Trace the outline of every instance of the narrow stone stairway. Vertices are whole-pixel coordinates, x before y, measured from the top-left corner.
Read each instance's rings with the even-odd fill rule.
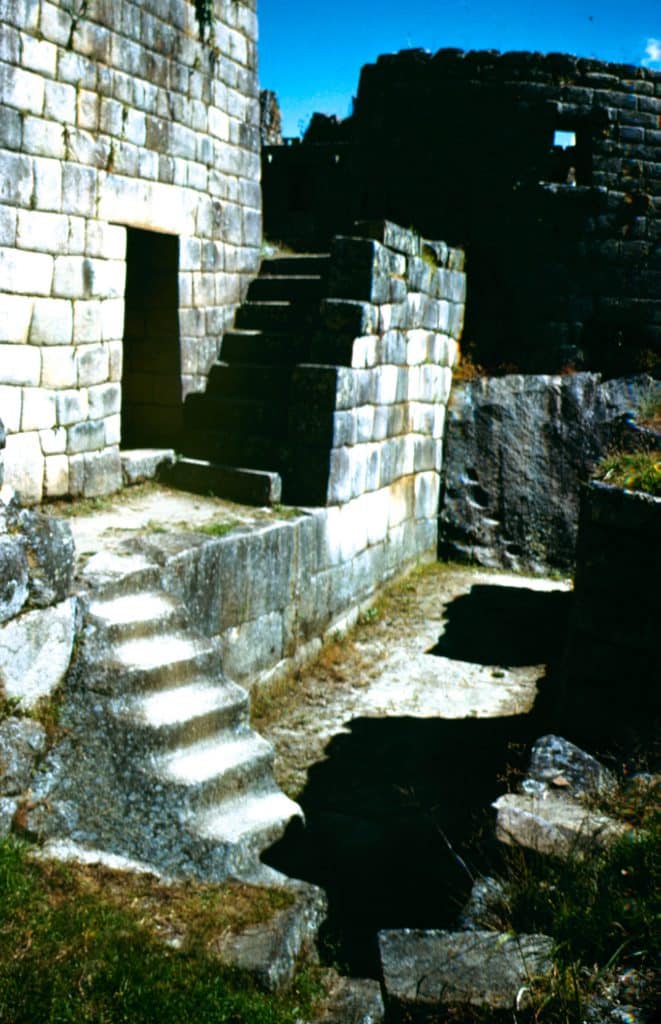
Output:
[[[171,481],[180,486],[193,483],[213,489],[214,467],[237,468],[269,472],[280,477],[286,474],[290,441],[289,402],[292,373],[296,364],[309,362],[312,337],[318,321],[319,305],[324,293],[329,256],[321,254],[275,256],[263,261],[260,274],[251,284],[246,302],[238,309],[234,328],[224,336],[219,360],[210,371],[206,392],[187,396],[184,408],[184,458],[173,469]],[[227,489],[232,475],[216,473]],[[257,486],[258,476],[247,476]],[[204,463],[210,464],[209,470],[203,470]]]
[[[273,777],[273,747],[250,728],[248,692],[224,678],[214,642],[193,635],[183,606],[158,588],[155,576],[142,571],[106,588],[89,606],[89,634],[94,638],[85,655],[93,690],[106,690],[109,723],[105,727],[114,748],[114,760],[122,765],[127,810],[126,827],[118,839],[124,853],[141,858],[168,871],[200,874],[204,877],[237,876],[256,879],[268,872],[259,862],[260,853],[282,834],[288,822],[302,812],[277,786]],[[141,828],[133,828],[131,807],[139,804]]]

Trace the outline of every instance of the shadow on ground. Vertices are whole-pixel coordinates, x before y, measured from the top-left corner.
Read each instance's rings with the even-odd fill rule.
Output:
[[[475,836],[488,820],[488,804],[506,788],[502,778],[508,764],[516,766],[524,745],[536,737],[528,715],[502,719],[466,720],[359,718],[348,723],[348,732],[335,736],[326,747],[326,760],[313,765],[299,800],[307,818],[305,828],[295,821],[281,841],[269,850],[263,860],[289,875],[320,884],[328,893],[330,910],[325,936],[328,956],[355,974],[376,976],[376,932],[385,927],[451,927],[470,890],[471,880],[457,856],[467,859],[471,871],[476,869]]]
[[[472,886],[469,872],[487,869],[496,860],[491,838],[490,802],[507,789],[507,774],[525,767],[530,743],[550,727],[547,716],[549,681],[540,687],[540,695],[531,714],[489,719],[392,718],[363,717],[352,720],[326,747],[324,760],[313,765],[299,800],[306,817],[306,826],[294,821],[281,841],[266,852],[263,860],[287,874],[321,885],[328,893],[330,910],[325,935],[327,957],[357,975],[378,976],[376,936],[379,929],[391,927],[452,928]],[[447,630],[432,652],[458,659],[497,665],[544,664],[564,645],[569,595],[502,586],[479,586],[449,605]]]
[[[563,591],[539,591],[524,587],[477,584],[466,594],[458,597],[448,605],[445,615],[446,623],[443,635],[427,653],[457,660],[487,665],[514,666],[535,665],[548,663],[564,641],[572,595]]]

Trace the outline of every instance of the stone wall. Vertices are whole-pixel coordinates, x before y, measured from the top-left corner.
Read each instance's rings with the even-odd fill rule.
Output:
[[[352,118],[324,133],[317,118],[303,144],[265,149],[263,169],[267,235],[300,244],[319,243],[355,218],[384,216],[465,247],[472,284],[464,338],[479,360],[492,367],[509,362],[525,372],[556,372],[569,363],[612,372],[651,369],[658,363],[661,338],[657,214],[661,197],[659,157],[660,73],[559,54],[440,51],[434,55],[418,50],[386,55],[363,68]],[[574,133],[576,143],[568,149],[556,144],[556,132]]]
[[[183,395],[203,387],[223,333],[258,266],[261,237],[261,200],[259,182],[259,103],[256,72],[256,17],[254,0],[213,0],[214,25],[203,41],[192,0],[0,0],[0,104],[0,408],[7,432],[5,478],[29,501],[62,494],[99,494],[116,488],[122,482],[118,451],[122,433],[133,431],[132,444],[173,442]],[[141,397],[134,423],[123,423],[123,392]],[[126,317],[125,296],[131,293],[131,317]],[[157,294],[169,294],[172,302],[160,304]]]
[[[296,366],[292,380],[289,416],[292,466],[290,496],[298,504],[340,506],[352,505],[357,521],[387,521],[388,516],[420,514],[434,518],[437,512],[445,415],[463,322],[466,288],[463,251],[427,240],[388,221],[355,224],[351,235],[333,239],[326,299],[321,302],[320,325],[313,335],[309,363]]]
[[[511,375],[495,378],[484,377],[454,385],[448,413],[444,459],[444,483],[439,525],[441,553],[446,557],[523,571],[545,572],[549,567],[570,572],[574,564],[579,516],[580,486],[589,478],[596,462],[631,433],[631,418],[643,400],[652,396],[659,386],[648,376],[603,381],[599,374],[579,373],[560,376]]]
[[[583,489],[577,556],[574,605],[569,643],[565,659],[566,717],[576,731],[610,739],[632,730],[652,736],[661,710],[658,681],[658,596],[656,584],[661,568],[661,499],[648,494],[628,491],[599,483],[593,483]]]

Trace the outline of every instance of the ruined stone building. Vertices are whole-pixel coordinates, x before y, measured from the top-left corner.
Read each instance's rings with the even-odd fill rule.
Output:
[[[651,70],[558,54],[443,51],[432,54],[418,50],[386,55],[362,69],[352,117],[341,123],[316,115],[302,143],[264,149],[264,201],[267,235],[301,245],[317,245],[358,217],[384,216],[466,248],[469,284],[465,344],[486,366],[510,365],[526,372],[554,372],[570,364],[617,373],[658,367],[661,338],[661,268],[659,249],[661,75]]]
[[[221,338],[259,265],[261,214],[255,0],[214,0],[211,24],[201,25],[194,0],[1,0],[0,11],[0,414],[7,430],[5,477],[27,500],[116,490],[121,481],[119,443],[131,447],[174,442],[185,394],[203,388]]]

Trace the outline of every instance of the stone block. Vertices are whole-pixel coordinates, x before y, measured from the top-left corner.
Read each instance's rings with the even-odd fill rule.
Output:
[[[101,342],[103,328],[101,314],[101,302],[97,300],[79,300],[73,302],[73,337],[75,343],[88,342]]]
[[[76,454],[82,452],[97,451],[105,447],[105,428],[103,422],[98,420],[90,420],[77,423],[70,427],[67,432],[67,453]]]
[[[119,341],[123,338],[124,330],[124,320],[125,306],[123,297],[103,300],[100,305],[100,313],[101,335],[104,342]]]
[[[44,462],[38,432],[8,435],[4,455],[5,483],[11,485],[16,491],[22,500],[28,503],[40,502],[42,495],[42,490]]]
[[[86,241],[86,255],[105,259],[124,260],[126,255],[126,228],[120,225],[110,224],[97,220],[91,220],[87,222]]]
[[[58,252],[67,248],[69,234],[69,224],[67,215],[20,209],[17,216],[17,247],[35,251],[52,252]]]
[[[23,123],[23,138],[22,147],[25,153],[48,158],[64,159],[66,152],[66,137],[62,126],[56,122],[32,116],[25,116]]]
[[[0,791],[5,795],[19,795],[25,790],[29,789],[38,759],[42,756],[46,748],[46,732],[41,724],[29,718],[10,718],[0,722]]]
[[[41,14],[39,24],[39,29],[44,38],[63,47],[67,45],[70,37],[72,20],[71,15],[56,4],[44,1],[41,6]]]
[[[89,413],[90,419],[101,419],[110,416],[119,412],[121,404],[121,389],[119,383],[108,383],[90,387],[88,391],[88,395]]]
[[[7,106],[0,104],[0,147],[7,150],[20,150],[22,145],[22,118],[19,111]],[[12,183],[5,183],[5,190],[9,189]]]
[[[118,414],[107,417],[104,421],[105,439],[106,447],[119,445],[121,441],[121,415]]]
[[[123,354],[123,343],[119,341],[106,342],[106,347],[109,357],[109,380],[113,382],[117,382],[121,381],[122,374]]]
[[[76,351],[73,346],[44,348],[41,353],[41,387],[54,389],[75,387],[78,381],[78,375],[76,365]]]
[[[53,257],[45,254],[5,248],[0,248],[0,278],[4,290],[9,292],[30,295],[46,295],[50,293],[53,274]]]
[[[14,207],[5,205],[0,205],[0,246],[13,247],[16,241],[17,217],[17,212]]]
[[[527,991],[531,979],[551,975],[553,968],[553,939],[542,935],[518,935],[484,931],[457,932],[405,930],[379,932],[379,945],[388,1011],[402,1019],[429,1019],[434,1015],[474,1007],[509,1016],[518,1009],[521,990]]]
[[[24,345],[0,344],[0,366],[2,366],[2,376],[4,384],[13,385],[36,386],[40,383],[41,367],[41,358],[39,350],[33,347]]]
[[[29,601],[33,606],[44,607],[63,601],[69,592],[73,576],[74,564],[74,543],[70,525],[66,520],[56,518],[28,509],[22,509],[18,516],[18,525],[22,534],[29,564]]]
[[[17,433],[20,429],[20,425],[22,406],[22,388],[18,386],[5,385],[3,383],[0,387],[0,411],[1,421],[6,431],[10,433]],[[3,442],[0,447],[4,447],[4,432],[3,435]]]
[[[60,212],[62,204],[62,164],[54,159],[39,157],[34,157],[31,162],[34,179],[34,198],[36,208],[43,211],[55,211]]]
[[[109,380],[109,356],[108,347],[104,344],[91,344],[79,346],[76,353],[76,358],[78,378],[78,386],[83,387],[105,383]]]
[[[63,454],[56,455],[46,455],[44,462],[44,497],[54,498],[67,495],[69,490],[69,460],[67,456]]]
[[[62,211],[68,213],[90,218],[96,216],[97,173],[93,168],[71,163],[64,163],[62,171]]]
[[[15,617],[22,609],[28,597],[28,567],[27,558],[24,547],[20,538],[13,534],[1,534],[0,539],[0,622],[4,622]]]
[[[32,315],[33,303],[32,299],[24,296],[0,294],[0,342],[24,344],[28,338]]]
[[[375,239],[388,248],[408,256],[416,256],[420,255],[421,241],[420,236],[415,232],[401,227],[389,221],[359,221],[355,223],[354,228],[357,234],[366,238]]]
[[[39,434],[42,451],[45,456],[65,453],[66,449],[67,433],[66,429],[62,427],[56,427],[56,428],[40,430]]]
[[[88,412],[88,405],[87,390],[68,390],[59,392],[56,396],[57,412],[57,421],[59,425],[66,426],[83,421],[87,418]]]
[[[40,75],[16,66],[5,64],[0,64],[0,94],[3,98],[4,103],[21,111],[35,114],[39,114],[43,111],[45,85],[43,77]]]
[[[28,612],[0,627],[0,673],[4,677],[6,696],[20,698],[22,708],[31,709],[41,699],[51,695],[64,679],[69,666],[76,632],[76,599],[70,598],[50,608]]]
[[[72,303],[66,300],[61,299],[39,298],[34,301],[29,338],[30,342],[35,345],[71,345],[72,340],[73,322]]]
[[[122,485],[122,476],[120,456],[118,448],[110,448],[103,451],[89,453],[82,456],[83,462],[83,472],[82,493],[86,496],[100,496],[112,493],[120,489]],[[70,468],[73,461],[73,457],[70,461]]]
[[[25,432],[54,427],[56,421],[56,409],[55,396],[42,388],[28,388],[23,389],[22,415],[21,422],[21,430]]]

